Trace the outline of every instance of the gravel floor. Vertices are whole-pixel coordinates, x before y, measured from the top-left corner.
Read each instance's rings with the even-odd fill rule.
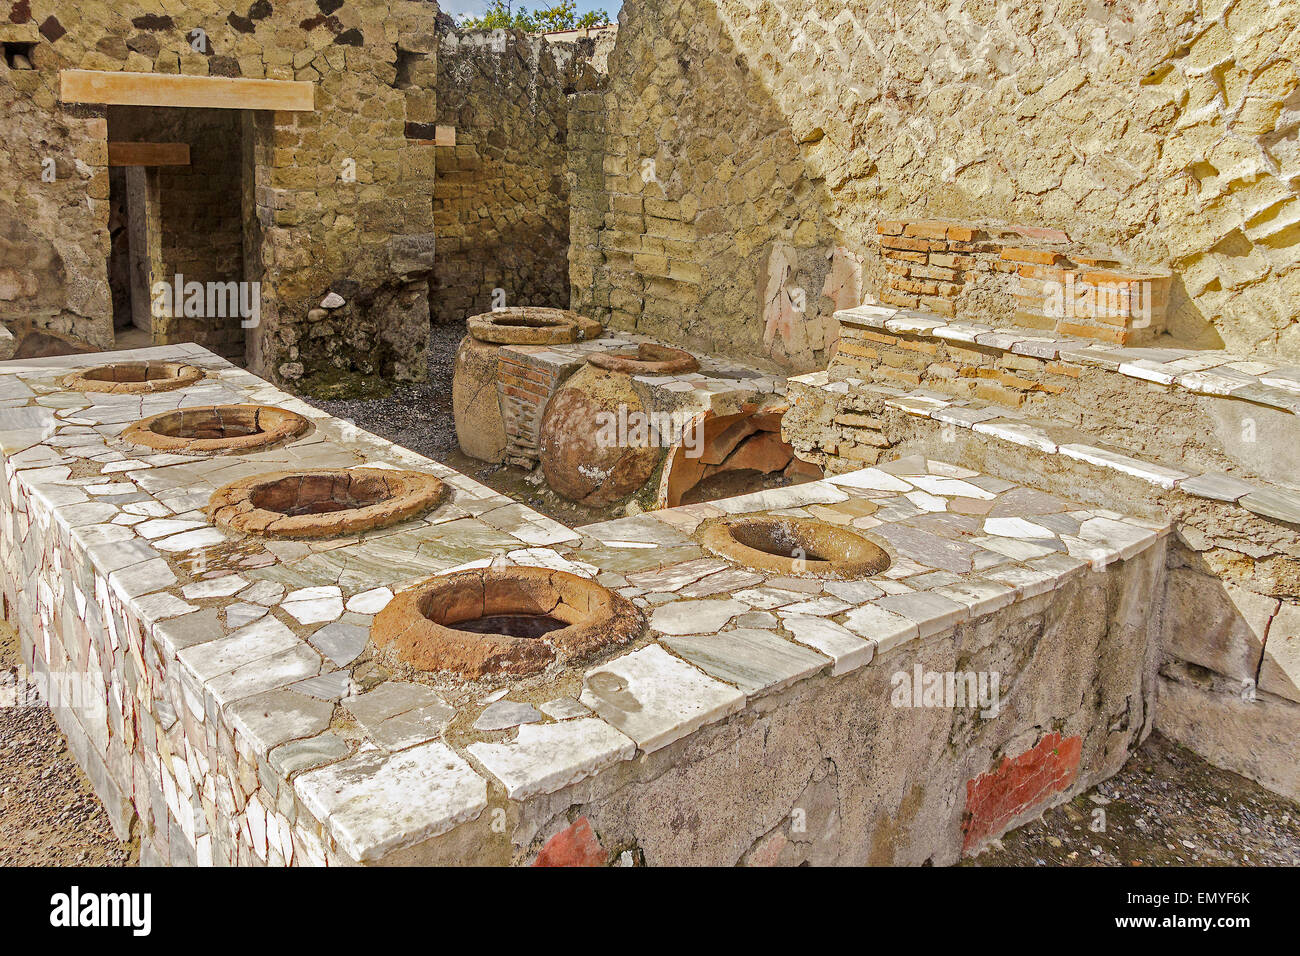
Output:
[[[1300,807],[1236,774],[1214,768],[1192,752],[1154,733],[1116,776],[1003,837],[1001,842],[963,865],[990,866],[1133,866],[1300,865]]]
[[[339,418],[350,421],[387,439],[435,460],[444,461],[453,456],[460,457],[452,413],[451,386],[455,353],[465,330],[464,324],[432,326],[427,352],[428,378],[425,383],[395,386],[388,396],[376,399],[305,400]]]
[[[1235,774],[1213,768],[1192,753],[1154,734],[1118,775],[1016,831],[965,865],[1100,865],[1104,866],[1213,864],[1300,865],[1300,807]],[[136,850],[115,840],[106,817],[46,707],[0,707],[0,865],[120,865],[135,862]],[[318,407],[465,473],[574,527],[610,516],[571,505],[528,480],[528,473],[516,468],[488,466],[460,454],[450,408],[453,360],[464,326],[434,327],[428,352],[429,380],[424,384],[398,387],[382,399],[314,402]],[[18,659],[13,629],[0,625],[0,675],[16,668]],[[1104,833],[1092,829],[1101,821],[1104,813]]]
[[[0,866],[31,865],[54,866],[118,866],[136,862],[136,850],[117,841],[103,808],[69,750],[47,706],[1,706],[0,711]],[[0,679],[15,672],[18,660],[16,632],[6,623],[0,625]]]
[[[573,528],[623,515],[622,508],[588,509],[558,497],[539,479],[539,474],[509,465],[488,464],[461,454],[456,437],[452,408],[451,389],[456,349],[466,332],[463,323],[432,327],[427,351],[428,377],[425,383],[397,386],[384,398],[345,400],[306,399],[313,405],[387,439],[440,462]]]

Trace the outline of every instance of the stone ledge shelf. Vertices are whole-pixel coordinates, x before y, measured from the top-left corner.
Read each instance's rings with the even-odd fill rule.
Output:
[[[510,344],[498,346],[490,378],[495,382],[505,433],[501,458],[485,447],[470,451],[462,434],[462,450],[486,460],[503,460],[529,469],[539,461],[542,414],[554,392],[572,374],[581,369],[591,355],[635,352],[643,346],[661,350],[665,344],[645,336],[626,333],[607,333],[601,337],[577,342],[540,345]],[[675,415],[685,422],[706,413],[721,415],[738,413],[746,404],[785,394],[784,379],[777,374],[704,355],[698,357],[699,367],[695,371],[631,375],[635,390],[647,403],[647,411]],[[458,429],[474,417],[458,412]],[[466,397],[466,410],[473,401]]]
[[[498,400],[504,416],[506,432],[505,461],[530,468],[540,460],[542,413],[557,388],[585,365],[591,355],[635,352],[644,346],[656,349],[666,348],[665,344],[644,336],[627,333],[608,333],[599,338],[577,342],[546,345],[506,345],[499,348],[497,375]],[[695,371],[630,375],[634,388],[645,404],[646,410],[658,415],[673,415],[683,423],[707,414],[722,415],[738,413],[749,404],[785,394],[784,379],[775,374],[701,354]]]
[[[1249,360],[1220,351],[1148,347],[1126,347],[1061,336],[1045,330],[998,327],[954,320],[931,313],[889,306],[865,305],[834,313],[840,324],[898,334],[908,334],[976,345],[1033,358],[1092,366],[1142,381],[1180,388],[1197,394],[1245,400],[1293,414],[1300,414],[1300,367]]]
[[[633,375],[635,381],[671,392],[681,393],[683,404],[691,404],[703,410],[713,408],[717,402],[736,397],[750,401],[755,394],[784,394],[784,380],[780,375],[703,354],[698,354],[699,370],[687,372]],[[649,337],[621,332],[607,332],[604,336],[588,341],[539,346],[507,346],[505,351],[525,357],[527,362],[547,367],[557,372],[565,372],[581,366],[591,354],[635,351],[642,345],[665,348],[665,344]],[[734,407],[724,406],[722,410],[733,411]]]
[[[1034,745],[1046,725],[1080,747],[1064,788],[1024,804],[1007,826],[1118,770],[1150,721],[1156,630],[1148,599],[1164,570],[1167,526],[1097,509],[944,463],[913,458],[802,485],[568,529],[446,468],[322,413],[194,345],[0,364],[0,449],[4,464],[0,543],[6,615],[19,628],[24,664],[36,674],[79,676],[91,693],[53,710],[121,834],[138,818],[146,862],[249,864],[526,863],[580,811],[608,849],[637,847],[648,863],[735,863],[761,854],[781,861],[951,863],[970,849],[962,833],[967,781]],[[589,577],[640,606],[650,626],[635,642],[580,667],[553,666],[534,677],[475,681],[403,669],[369,642],[369,623],[397,591],[437,573],[506,564],[547,567]],[[312,541],[261,539],[214,527],[201,510],[216,487],[262,471],[361,467],[423,470],[451,486],[453,495],[433,511],[381,530]],[[818,579],[745,568],[705,551],[696,532],[708,519],[747,513],[829,521],[867,536],[890,554],[888,570],[865,580]],[[143,452],[118,438],[131,421],[181,407],[237,403],[267,404],[306,416],[315,429],[276,448],[207,459]],[[82,394],[60,384],[76,368],[116,359],[184,361],[208,373],[191,387],[150,395]],[[898,675],[955,669],[1002,675],[988,716],[963,708],[898,705]],[[835,837],[816,846],[773,843],[792,806],[838,806]],[[917,824],[902,836],[890,824],[906,799]]]
[[[785,394],[785,380],[779,375],[705,355],[698,355],[699,367],[696,371],[630,375],[638,391],[647,401],[647,409],[659,414],[675,414],[688,421],[707,412],[722,415],[738,413],[746,404]],[[506,346],[501,349],[504,358],[520,366],[535,369],[549,382],[559,384],[585,364],[590,355],[633,352],[642,346],[664,347],[655,339],[627,333],[608,333],[603,337],[589,341],[542,346]],[[538,402],[539,410],[546,404]]]
[[[832,382],[825,371],[794,377],[788,381],[796,392],[803,388],[845,393],[875,394],[882,397],[885,405],[916,417],[925,418],[1051,455],[1057,454],[1133,477],[1166,490],[1178,490],[1190,495],[1232,505],[1267,519],[1300,525],[1300,492],[1254,479],[1249,481],[1219,472],[1191,472],[1127,455],[1080,440],[1085,437],[1072,425],[1042,421],[978,399],[959,399],[926,389],[905,390],[854,379]]]

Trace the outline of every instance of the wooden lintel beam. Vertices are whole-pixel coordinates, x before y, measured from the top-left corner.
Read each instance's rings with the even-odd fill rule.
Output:
[[[109,141],[108,146],[108,163],[110,167],[129,166],[190,166],[190,147],[188,143],[170,142],[119,142]]]
[[[60,74],[60,97],[62,102],[113,105],[301,111],[314,111],[314,85],[310,82],[141,73],[77,70],[62,70]]]

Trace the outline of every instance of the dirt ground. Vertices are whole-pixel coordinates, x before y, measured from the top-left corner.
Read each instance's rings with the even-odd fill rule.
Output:
[[[1151,735],[1117,775],[1007,835],[964,866],[1147,866],[1300,865],[1300,807],[1239,775],[1212,767],[1197,755],[1158,734]]]
[[[1007,836],[964,866],[1300,865],[1300,806],[1274,795],[1245,778],[1210,766],[1195,754],[1153,734],[1118,775]],[[45,706],[0,706],[0,865],[123,865],[136,862],[136,850],[116,840],[105,815]],[[465,473],[573,527],[611,516],[570,505],[534,483],[522,469],[485,465],[459,453],[451,411],[452,361],[464,327],[435,327],[429,349],[429,382],[396,389],[384,399],[315,402],[319,407]],[[0,696],[5,676],[14,674],[19,660],[13,629],[0,624]]]
[[[0,866],[34,865],[49,866],[118,866],[136,863],[136,850],[117,841],[104,810],[69,750],[46,705],[12,706],[13,680],[19,660],[15,630],[6,623],[0,625],[0,698],[6,706],[0,706]]]

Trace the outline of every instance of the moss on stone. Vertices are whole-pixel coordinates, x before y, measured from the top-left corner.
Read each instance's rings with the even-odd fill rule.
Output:
[[[300,392],[314,398],[325,399],[383,398],[391,392],[391,383],[375,373],[367,375],[348,369],[329,368],[312,373],[299,381],[296,386]]]

